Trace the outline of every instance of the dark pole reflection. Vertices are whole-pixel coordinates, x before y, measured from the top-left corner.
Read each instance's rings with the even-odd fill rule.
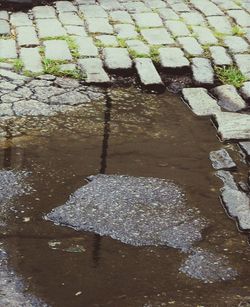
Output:
[[[11,158],[12,150],[11,146],[6,146],[8,147],[4,148],[3,153],[3,168],[9,170],[11,169]]]
[[[104,124],[103,137],[102,148],[100,165],[100,169],[99,173],[101,174],[105,174],[106,172],[107,166],[108,148],[108,144],[111,130],[110,129],[111,112],[112,108],[112,104],[111,99],[107,93],[106,100],[106,102],[104,116]],[[99,263],[100,256],[101,240],[101,236],[97,234],[94,235],[93,253],[92,257],[93,257],[94,266],[97,267]]]

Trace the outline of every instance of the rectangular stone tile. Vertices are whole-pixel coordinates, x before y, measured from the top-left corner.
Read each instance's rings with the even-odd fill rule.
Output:
[[[241,7],[233,1],[231,0],[213,0],[213,1],[217,6],[223,10],[224,10],[241,9]]]
[[[106,67],[110,70],[128,70],[132,68],[132,62],[129,56],[127,49],[123,48],[105,48],[104,51],[104,62]]]
[[[133,18],[134,18],[137,25],[138,26],[142,28],[145,27],[159,27],[163,26],[162,21],[158,14],[156,13],[136,13],[138,14],[133,14]]]
[[[161,9],[166,7],[166,3],[164,1],[158,0],[145,0],[145,5],[152,9]]]
[[[142,84],[147,87],[159,87],[163,88],[165,86],[164,85],[159,74],[156,69],[151,59],[147,58],[136,58],[135,61],[135,67],[138,75]]]
[[[204,51],[202,47],[195,38],[191,37],[179,37],[177,40],[182,47],[185,51],[186,52],[190,55],[198,56],[203,54]]]
[[[89,83],[108,83],[110,82],[110,78],[109,77],[103,68],[103,64],[101,60],[98,58],[88,58],[86,59],[82,59],[78,60],[78,63],[81,68],[82,71],[87,74],[86,82]]]
[[[79,36],[84,37],[88,36],[86,32],[85,27],[81,26],[66,26],[64,27],[68,35]]]
[[[71,25],[82,26],[84,25],[84,21],[78,16],[76,12],[67,12],[63,13],[60,13],[58,16],[58,17],[60,21],[63,25]]]
[[[59,13],[64,12],[76,12],[77,10],[76,6],[75,6],[69,1],[57,1],[56,3],[55,1],[57,11],[59,11]]]
[[[118,47],[118,45],[119,45],[115,35],[99,35],[95,37],[98,41],[102,43],[105,47]]]
[[[4,20],[8,21],[9,20],[9,16],[8,12],[4,10],[0,10],[0,20]]]
[[[248,82],[244,82],[243,86],[240,89],[241,95],[242,95],[244,99],[250,99],[250,81],[246,81]],[[249,147],[249,157],[250,155],[250,146]],[[250,145],[250,141],[249,144]]]
[[[213,84],[214,80],[214,74],[213,69],[209,60],[204,58],[195,58],[193,59],[192,60],[192,70],[194,81],[199,84]]]
[[[150,55],[150,50],[149,46],[142,42],[143,41],[137,40],[127,40],[126,43],[128,47],[128,49],[135,53],[135,54],[140,55]]]
[[[16,43],[14,39],[0,39],[0,58],[13,59],[17,58],[17,56]]]
[[[24,70],[26,70],[34,73],[38,73],[43,72],[43,68],[41,58],[39,51],[40,50],[36,47],[37,48],[21,48],[20,51],[20,57],[24,65]]]
[[[171,7],[174,11],[179,12],[189,12],[191,11],[188,5],[182,2],[176,2],[169,5],[171,6]]]
[[[37,23],[38,34],[40,38],[53,37],[65,36],[66,34],[66,32],[59,21],[55,19],[39,19],[36,21]]]
[[[9,35],[11,34],[10,27],[9,23],[5,20],[0,20],[0,35]]]
[[[228,15],[232,17],[236,22],[239,26],[244,27],[250,27],[250,14],[242,10],[229,10],[228,13]]]
[[[145,29],[141,30],[141,33],[144,38],[149,44],[154,45],[165,45],[174,44],[174,41],[169,34],[166,29],[162,28],[158,28],[156,29]]]
[[[169,8],[164,8],[162,9],[158,11],[160,12],[158,12],[160,16],[163,20],[179,20],[180,17],[171,9]]]
[[[221,111],[220,107],[217,103],[217,101],[210,96],[205,88],[184,88],[182,91],[183,96],[186,102],[187,102],[191,109],[196,115],[201,116],[209,116]]]
[[[188,25],[203,25],[205,24],[205,20],[203,16],[200,13],[196,12],[189,12],[185,13],[182,13],[181,16]]]
[[[123,39],[133,39],[138,37],[139,35],[140,34],[136,31],[134,26],[130,24],[117,24],[115,25],[114,26],[115,32],[118,34],[117,37]]]
[[[230,65],[232,64],[232,60],[231,58],[224,47],[220,46],[211,46],[209,48],[214,64],[219,66],[226,65]]]
[[[249,78],[250,78],[250,54],[236,54],[234,57],[237,65],[240,70],[242,73],[244,75]]]
[[[186,36],[190,35],[190,33],[187,27],[183,22],[179,21],[166,21],[165,24],[167,27],[171,32],[174,36]]]
[[[214,36],[211,30],[205,27],[201,26],[192,26],[193,32],[197,37],[198,41],[203,45],[210,44],[217,44],[218,42],[217,38]]]
[[[112,25],[110,25],[107,18],[89,18],[86,20],[88,31],[91,33],[96,33],[109,34],[113,34],[114,31]]]
[[[249,45],[243,38],[235,36],[227,36],[224,38],[224,42],[225,44],[229,49],[232,53],[243,53],[249,50]]]
[[[190,63],[189,62],[187,58],[185,56],[183,52],[180,48],[172,47],[165,47],[159,49],[160,63],[163,68],[168,68],[177,69],[184,68],[188,67]]]
[[[47,40],[49,41],[44,41],[45,51],[45,57],[46,59],[55,60],[72,60],[72,56],[69,49],[67,42],[63,40]]]
[[[191,3],[206,16],[213,16],[220,15],[224,15],[223,11],[220,10],[218,6],[215,5],[215,4],[208,0],[191,0]]]
[[[16,29],[17,35],[17,39],[18,45],[22,47],[22,46],[39,45],[39,41],[35,30],[34,26],[21,26],[23,27],[19,27]]]
[[[232,32],[232,27],[230,23],[228,18],[224,16],[211,16],[207,18],[209,25],[215,29],[218,32],[226,34],[231,34]]]
[[[18,12],[16,13],[12,13],[11,18],[10,16],[10,21],[13,27],[14,26],[16,27],[21,26],[30,26],[32,25],[32,21],[29,18],[28,14],[22,12]]]
[[[77,44],[79,48],[78,49],[80,56],[87,57],[94,57],[98,56],[98,50],[96,46],[95,46],[92,38],[90,37],[77,37],[75,38],[76,44]]]
[[[33,8],[32,11],[35,18],[36,19],[43,19],[56,18],[56,16],[55,9],[51,6],[37,6]]]
[[[110,12],[110,17],[113,22],[129,24],[133,24],[134,23],[129,13],[125,11],[113,11],[115,12]]]
[[[99,2],[101,6],[104,10],[111,11],[123,9],[121,8],[123,7],[121,3],[120,3],[116,0],[99,0]]]
[[[107,12],[100,6],[98,5],[81,5],[80,7],[79,5],[79,10],[83,13],[85,18],[107,18],[108,16]]]
[[[128,10],[129,13],[137,13],[150,12],[151,10],[150,8],[146,6],[143,2],[136,1],[134,2],[127,2],[123,3],[124,7]]]

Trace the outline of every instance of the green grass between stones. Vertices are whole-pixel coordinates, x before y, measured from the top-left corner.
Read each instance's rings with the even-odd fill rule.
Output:
[[[238,68],[234,66],[222,67],[215,66],[215,72],[219,80],[224,84],[229,84],[235,86],[236,88],[240,88],[243,84],[245,82],[249,79],[248,78],[242,74]]]

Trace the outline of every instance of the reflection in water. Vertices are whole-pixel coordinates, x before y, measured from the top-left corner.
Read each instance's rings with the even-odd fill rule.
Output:
[[[3,159],[3,168],[9,170],[11,169],[11,158],[12,150],[11,146],[6,146],[8,147],[4,148]]]
[[[106,172],[107,166],[108,148],[108,144],[110,133],[110,124],[111,116],[112,102],[110,97],[107,93],[106,99],[106,103],[104,115],[103,136],[102,148],[100,166],[100,174],[105,174]],[[94,235],[93,248],[93,259],[94,267],[97,267],[99,263],[100,256],[101,240],[101,236],[97,234]]]

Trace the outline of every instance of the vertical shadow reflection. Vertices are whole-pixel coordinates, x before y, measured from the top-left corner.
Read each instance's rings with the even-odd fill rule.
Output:
[[[101,174],[105,174],[106,172],[107,166],[108,148],[108,144],[111,130],[110,129],[111,112],[112,108],[112,102],[110,97],[107,93],[106,97],[106,101],[104,115],[103,135],[102,150],[101,155],[100,168],[99,173]],[[101,240],[101,236],[97,234],[94,234],[93,254],[92,255],[94,266],[95,267],[97,267],[99,263],[100,256]]]

